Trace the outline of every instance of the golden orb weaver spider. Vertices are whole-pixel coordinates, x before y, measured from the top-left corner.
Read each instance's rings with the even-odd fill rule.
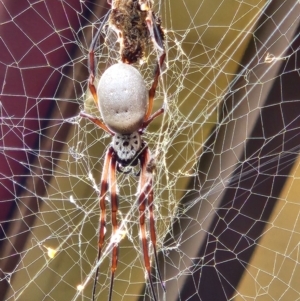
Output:
[[[138,193],[140,236],[142,244],[144,265],[147,272],[153,299],[157,301],[151,274],[151,262],[148,247],[146,228],[146,208],[148,208],[149,216],[150,238],[152,244],[156,267],[162,288],[166,291],[159,268],[156,247],[156,237],[155,222],[153,210],[153,173],[155,166],[154,160],[146,143],[142,140],[141,136],[148,125],[158,116],[164,112],[164,106],[152,114],[153,102],[159,78],[166,54],[164,47],[164,32],[161,26],[161,21],[152,10],[152,0],[116,0],[107,2],[111,5],[109,17],[109,24],[117,32],[120,49],[121,62],[113,65],[104,72],[96,89],[94,83],[96,72],[95,50],[105,19],[99,28],[91,44],[89,51],[89,77],[88,84],[95,103],[100,111],[103,121],[82,111],[80,116],[88,119],[112,136],[112,141],[106,153],[100,187],[100,212],[98,250],[97,263],[99,262],[105,238],[106,214],[105,197],[110,189],[110,197],[112,221],[112,238],[116,235],[118,230],[117,213],[118,209],[116,171],[127,173],[122,168],[140,165]],[[147,91],[144,81],[139,71],[131,65],[144,57],[145,48],[151,40],[159,55],[154,74],[154,78],[151,88]],[[111,279],[108,300],[111,301],[115,273],[118,261],[118,242],[114,239],[112,246]],[[98,280],[99,268],[98,264],[93,287],[92,300],[95,301],[96,285]]]

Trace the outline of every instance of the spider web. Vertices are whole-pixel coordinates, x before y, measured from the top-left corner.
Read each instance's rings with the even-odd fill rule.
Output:
[[[166,33],[166,63],[156,94],[154,111],[166,103],[166,113],[149,125],[144,137],[156,161],[154,186],[155,198],[155,211],[160,267],[167,289],[165,295],[161,290],[157,275],[153,269],[153,279],[159,300],[299,300],[299,178],[300,104],[298,51],[300,8],[298,1],[227,0],[173,1],[155,1],[154,9],[161,17]],[[1,212],[0,284],[1,300],[91,300],[93,279],[98,264],[100,268],[97,290],[97,300],[107,300],[110,281],[111,228],[109,204],[107,199],[107,225],[106,242],[100,262],[96,263],[99,214],[99,184],[106,149],[110,142],[110,136],[79,116],[80,109],[99,116],[87,87],[87,55],[91,40],[110,6],[104,1],[18,1],[0,0],[1,124],[0,168],[1,174],[0,198]],[[133,175],[118,174],[119,216],[120,231],[115,239],[119,241],[119,264],[116,272],[112,300],[151,300],[152,296],[146,281],[139,235],[138,207],[136,203],[138,178]],[[106,68],[118,61],[119,54],[115,34],[105,24],[96,53],[98,64],[98,80]],[[136,66],[144,77],[147,87],[151,87],[157,52],[150,46],[144,61]]]

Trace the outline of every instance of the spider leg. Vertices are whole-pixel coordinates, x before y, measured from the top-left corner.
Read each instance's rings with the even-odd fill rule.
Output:
[[[111,164],[113,153],[114,152],[112,148],[113,147],[110,147],[107,152],[105,158],[102,176],[101,178],[100,191],[100,199],[99,203],[101,212],[100,211],[99,228],[98,253],[97,260],[97,264],[98,264],[101,257],[102,248],[104,243],[106,226],[106,214],[105,199],[107,191],[108,191],[109,185],[108,181],[109,171]],[[96,270],[94,283],[93,287],[92,300],[94,301],[95,299],[95,295],[98,278],[99,270],[99,264]]]
[[[146,128],[157,116],[161,115],[164,111],[164,104],[161,108],[151,115],[152,110],[153,106],[154,98],[156,90],[158,84],[158,80],[161,72],[161,67],[165,59],[166,54],[164,52],[160,57],[159,61],[157,64],[154,76],[154,80],[151,87],[149,91],[149,97],[148,108],[144,118],[144,123],[143,121],[142,129]]]
[[[150,116],[152,111],[154,98],[156,90],[158,84],[158,80],[161,73],[161,69],[163,65],[166,55],[163,43],[163,38],[161,33],[158,29],[153,19],[152,11],[150,9],[148,12],[148,17],[147,15],[146,21],[150,35],[151,38],[156,48],[159,50],[160,54],[155,70],[154,75],[154,79],[151,87],[149,91],[149,99],[148,108],[144,118],[144,124],[148,124],[147,125],[142,127],[145,127],[157,116],[163,113],[164,112],[164,108],[163,107],[159,110],[157,111],[161,112],[153,118],[148,122]]]
[[[159,268],[157,252],[156,247],[156,237],[155,222],[153,208],[153,178],[151,174],[151,177],[149,181],[149,185],[147,187],[149,214],[150,234],[151,241],[152,243],[153,251],[155,259],[156,267],[157,273],[158,271],[159,280],[164,291],[165,292],[166,292],[166,288],[164,283],[162,279],[161,273]]]
[[[118,244],[119,240],[118,235],[118,225],[117,218],[118,204],[117,193],[116,172],[116,155],[114,154],[112,155],[111,164],[110,176],[111,194],[111,202],[112,228],[113,226],[112,233],[112,242],[113,248],[112,253],[111,274],[111,280],[109,292],[109,296],[108,300],[111,301],[113,287],[115,271],[116,271],[118,262]]]
[[[114,132],[113,132],[100,120],[96,117],[86,113],[83,111],[81,111],[80,114],[80,116],[89,120],[105,131],[113,136],[114,134]]]
[[[158,265],[156,250],[156,239],[154,218],[153,211],[153,195],[152,178],[152,174],[154,167],[151,167],[151,155],[149,150],[147,146],[146,146],[141,155],[141,172],[139,186],[139,195],[138,199],[139,209],[139,215],[140,231],[141,239],[143,250],[143,255],[144,263],[147,273],[153,297],[154,300],[157,301],[153,283],[151,275],[151,266],[149,253],[147,240],[146,227],[146,221],[145,212],[146,214],[147,201],[150,202],[151,208],[149,208],[150,216],[150,224],[151,240],[155,256],[156,265],[158,272],[161,284],[165,291],[165,287],[162,280]]]
[[[98,29],[96,34],[93,39],[89,49],[88,59],[89,75],[88,83],[89,89],[92,95],[97,108],[100,110],[96,88],[94,84],[94,82],[96,74],[96,69],[97,65],[95,57],[95,50],[102,30],[108,18],[109,14],[109,11],[105,16],[103,21],[102,21],[101,25]],[[82,111],[80,114],[80,116],[88,119],[94,123],[105,131],[112,135],[114,135],[114,133],[108,129],[106,125],[101,121],[97,118]]]
[[[163,106],[150,116],[147,120],[143,122],[142,127],[142,133],[143,131],[155,118],[164,113],[164,104]]]
[[[95,103],[97,107],[99,107],[98,102],[98,98],[95,85],[94,86],[94,82],[96,74],[96,69],[97,65],[95,57],[95,50],[98,43],[99,37],[104,26],[109,16],[109,11],[105,16],[103,21],[98,29],[96,34],[93,39],[89,49],[89,57],[88,55],[89,60],[88,64],[89,70],[89,74],[88,85],[91,93],[93,97]]]
[[[146,20],[147,25],[150,35],[151,38],[154,45],[161,53],[165,53],[163,42],[163,37],[154,20],[152,10],[148,8],[147,11],[148,9]]]

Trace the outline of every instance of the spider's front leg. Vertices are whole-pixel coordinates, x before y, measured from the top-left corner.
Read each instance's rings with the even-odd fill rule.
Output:
[[[99,261],[101,257],[101,254],[105,238],[106,224],[106,208],[105,204],[106,200],[105,199],[108,192],[109,188],[112,184],[109,178],[110,175],[113,171],[112,159],[114,156],[114,152],[112,147],[110,147],[105,155],[105,159],[101,178],[100,191],[100,198],[99,202],[100,210],[99,227],[98,248],[97,264],[98,266],[96,270],[93,288],[92,299],[94,301],[99,272]]]
[[[109,296],[108,300],[110,301],[112,297],[112,295],[114,280],[115,272],[117,268],[118,260],[118,239],[117,235],[118,229],[118,223],[117,219],[118,203],[117,189],[116,176],[116,165],[117,167],[116,154],[114,150],[113,153],[111,163],[110,177],[111,193],[110,192],[111,196],[110,195],[111,201],[111,212],[112,228],[112,236],[111,241],[112,245],[111,278]]]
[[[111,240],[112,248],[111,275],[110,287],[109,292],[109,296],[108,300],[110,301],[112,297],[113,286],[114,282],[114,277],[118,262],[118,240],[117,236],[118,228],[117,216],[118,206],[117,185],[116,180],[116,173],[117,167],[116,158],[116,154],[113,148],[110,146],[106,154],[100,187],[100,209],[99,230],[98,251],[97,262],[98,268],[97,266],[95,277],[92,296],[92,300],[95,301],[96,290],[96,286],[98,281],[99,269],[99,261],[100,259],[105,237],[106,225],[106,213],[105,198],[107,194],[110,187],[110,196],[112,223],[113,228],[112,233],[112,242]]]
[[[161,285],[164,291],[166,291],[164,283],[163,283],[158,263],[158,260],[156,248],[156,238],[155,223],[153,209],[153,172],[155,167],[154,164],[153,159],[151,159],[151,154],[147,145],[140,155],[141,169],[140,179],[138,191],[139,218],[141,239],[143,250],[143,255],[144,263],[147,273],[153,297],[155,301],[157,300],[152,279],[151,270],[151,264],[148,247],[146,229],[146,209],[148,205],[149,211],[150,237],[153,249],[156,265],[156,267]]]

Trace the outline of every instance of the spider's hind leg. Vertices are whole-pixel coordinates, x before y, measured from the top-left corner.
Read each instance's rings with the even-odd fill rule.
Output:
[[[88,60],[89,76],[88,85],[92,95],[95,103],[97,107],[99,107],[98,102],[98,98],[94,82],[96,76],[97,62],[95,56],[95,51],[97,46],[99,42],[100,35],[105,24],[108,19],[109,15],[109,13],[107,13],[104,17],[104,18],[94,37],[92,41],[89,49]]]
[[[156,49],[158,50],[159,54],[158,60],[154,72],[154,79],[151,87],[149,91],[149,99],[148,108],[144,118],[144,122],[143,127],[144,128],[156,117],[164,112],[164,108],[163,107],[151,116],[155,94],[158,83],[159,77],[165,60],[166,54],[164,46],[164,33],[160,23],[160,19],[156,17],[156,15],[150,10],[148,10],[146,20],[147,25],[151,39]]]
[[[149,31],[150,37],[156,49],[162,54],[165,52],[164,45],[164,32],[161,26],[161,22],[159,18],[151,11],[153,10],[148,10],[146,19],[146,23]]]

